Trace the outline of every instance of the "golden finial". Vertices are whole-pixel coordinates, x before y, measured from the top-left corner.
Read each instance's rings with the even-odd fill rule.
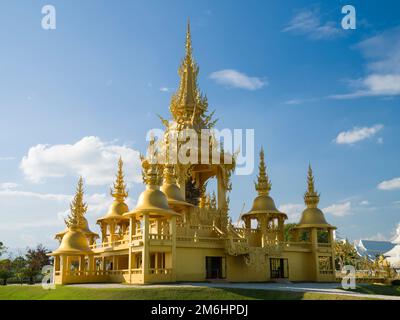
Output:
[[[72,228],[82,228],[84,225],[84,214],[86,213],[87,209],[87,204],[83,202],[83,197],[84,193],[83,186],[83,181],[82,177],[80,177],[78,183],[75,196],[70,205],[70,208],[71,212],[65,220],[67,227]]]
[[[159,165],[155,163],[153,163],[144,158],[143,158],[142,162],[142,166],[143,170],[142,169],[143,180],[145,184],[149,187],[158,187],[161,185],[163,176]]]
[[[321,195],[317,193],[315,189],[313,172],[310,164],[308,170],[307,182],[308,188],[307,186],[307,191],[304,196],[304,201],[308,208],[316,208],[319,202],[320,196]]]
[[[116,181],[114,182],[113,189],[111,189],[111,195],[119,202],[124,202],[125,198],[128,197],[128,193],[126,190],[126,186],[124,182],[123,166],[123,162],[121,157],[120,156],[118,163],[118,172],[116,176]]]
[[[186,52],[185,59],[185,60],[190,61],[194,60],[193,59],[192,54],[192,43],[191,38],[190,23],[190,19],[188,18],[187,24],[186,39],[185,50],[186,48],[185,54]]]
[[[263,148],[261,148],[260,155],[259,171],[258,180],[256,184],[255,182],[255,189],[258,191],[259,195],[266,194],[268,195],[271,189],[272,185],[266,172],[266,168],[264,158],[264,152]]]
[[[177,178],[175,170],[174,165],[168,164],[166,165],[165,165],[163,173],[164,178],[164,182],[168,184],[176,184],[176,180]]]
[[[185,44],[185,56],[178,70],[178,72],[180,79],[179,87],[175,94],[172,97],[170,105],[170,110],[173,117],[180,126],[188,125],[198,127],[206,127],[211,126],[214,122],[207,118],[206,112],[208,108],[207,98],[201,95],[197,83],[197,79],[199,68],[194,60],[193,55],[192,42],[191,37],[190,24],[188,19]]]

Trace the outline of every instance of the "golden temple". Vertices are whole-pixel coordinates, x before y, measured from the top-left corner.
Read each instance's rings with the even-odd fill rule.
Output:
[[[50,254],[54,259],[54,278],[56,284],[103,282],[120,282],[138,284],[192,281],[205,281],[219,279],[234,282],[258,282],[285,279],[292,281],[334,281],[334,227],[326,222],[323,212],[318,208],[319,196],[315,189],[312,168],[308,172],[308,186],[304,198],[306,206],[299,223],[292,228],[285,228],[286,214],[278,210],[270,194],[272,186],[265,165],[264,150],[260,151],[259,171],[255,187],[257,193],[250,211],[241,215],[242,227],[232,224],[229,214],[229,201],[228,194],[231,189],[230,178],[235,169],[235,158],[220,148],[217,155],[221,161],[217,163],[208,163],[169,161],[170,142],[168,133],[190,129],[197,132],[214,127],[213,113],[208,113],[208,99],[200,93],[197,81],[199,69],[193,57],[190,28],[188,24],[186,39],[186,53],[178,71],[180,78],[179,87],[171,99],[170,108],[172,119],[168,121],[161,118],[166,134],[157,146],[168,157],[165,163],[157,163],[151,159],[152,155],[142,158],[143,179],[146,189],[142,192],[134,209],[129,209],[125,201],[128,196],[124,179],[122,158],[118,163],[118,171],[111,195],[114,199],[105,215],[97,220],[101,232],[100,236],[90,230],[85,215],[87,207],[84,201],[83,181],[81,177],[66,222],[67,229],[55,235],[60,242],[60,247]],[[208,180],[216,179],[216,193],[208,194],[206,188]],[[196,157],[204,157],[204,150],[199,150]],[[150,147],[156,145],[152,140]],[[177,148],[184,147],[178,143]]]

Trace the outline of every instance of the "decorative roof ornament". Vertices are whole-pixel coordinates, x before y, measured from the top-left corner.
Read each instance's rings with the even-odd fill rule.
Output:
[[[266,167],[264,157],[264,151],[261,147],[260,156],[259,171],[258,180],[255,184],[255,188],[259,195],[269,195],[272,185],[266,172]]]
[[[172,97],[170,105],[170,110],[174,120],[177,122],[179,127],[194,127],[195,129],[210,128],[214,126],[216,121],[211,120],[213,113],[207,116],[208,104],[207,98],[201,94],[198,86],[197,79],[199,71],[199,68],[193,57],[193,53],[191,35],[189,19],[188,22],[186,36],[185,51],[185,55],[178,70],[178,72],[180,79],[179,88]]]
[[[162,183],[163,176],[159,165],[151,161],[147,161],[145,158],[142,162],[143,171],[142,169],[143,180],[146,185],[150,187],[153,186],[159,187]]]
[[[116,176],[116,180],[114,183],[113,187],[110,192],[111,196],[115,198],[116,201],[120,202],[124,202],[126,198],[129,194],[126,190],[126,185],[124,181],[123,166],[123,162],[121,157],[120,156],[118,163],[118,172]]]
[[[175,170],[174,165],[168,164],[169,165],[165,165],[163,173],[164,182],[168,184],[176,184],[177,182],[177,176]]]
[[[312,170],[311,165],[309,165],[308,172],[307,181],[308,187],[306,192],[304,195],[304,201],[308,208],[317,208],[320,199],[320,195],[315,189],[314,182],[314,178]]]
[[[87,204],[83,202],[83,197],[84,193],[83,186],[83,181],[82,177],[80,177],[78,183],[75,196],[70,205],[70,208],[71,212],[68,216],[67,219],[64,220],[68,228],[84,228],[85,226],[85,221],[84,214],[86,213],[87,209]]]

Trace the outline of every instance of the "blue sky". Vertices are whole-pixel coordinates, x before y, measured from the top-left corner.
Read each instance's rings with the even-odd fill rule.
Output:
[[[211,111],[215,109],[219,128],[254,128],[256,149],[264,146],[269,174],[273,184],[271,194],[277,203],[295,222],[302,210],[308,162],[312,163],[321,197],[320,208],[324,209],[329,222],[337,226],[341,236],[351,238],[390,239],[400,219],[399,117],[400,73],[400,4],[395,1],[334,1],[324,2],[302,1],[109,1],[3,1],[0,5],[0,36],[2,43],[0,54],[0,211],[0,240],[12,248],[23,248],[40,242],[52,248],[57,246],[52,234],[64,228],[62,217],[66,215],[79,173],[85,177],[91,227],[96,231],[95,219],[104,214],[111,201],[108,191],[116,169],[116,159],[120,154],[125,158],[132,207],[142,189],[137,154],[146,150],[145,135],[150,128],[161,128],[157,113],[168,119],[170,98],[178,83],[177,69],[184,52],[186,21],[190,17],[195,58],[200,66],[199,85],[208,98]],[[255,172],[249,176],[234,176],[231,198],[231,215],[236,219],[244,203],[248,211],[255,194],[253,183]],[[343,30],[341,7],[351,3],[356,9],[358,27],[354,30]],[[42,7],[50,3],[56,7],[56,30],[41,29]]]

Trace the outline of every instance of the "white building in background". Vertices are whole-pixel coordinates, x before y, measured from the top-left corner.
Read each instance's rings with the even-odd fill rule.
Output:
[[[385,253],[384,254],[387,260],[390,264],[390,265],[396,269],[400,270],[400,224],[399,224],[396,230],[396,236],[394,240],[391,242],[396,245],[390,250]]]
[[[368,240],[360,239],[362,240],[357,240],[354,242],[354,246],[356,250],[358,255],[362,257],[366,257],[370,260],[373,261],[378,257],[382,255],[385,255],[386,252],[389,252],[394,248],[394,244],[389,241],[380,241]]]

